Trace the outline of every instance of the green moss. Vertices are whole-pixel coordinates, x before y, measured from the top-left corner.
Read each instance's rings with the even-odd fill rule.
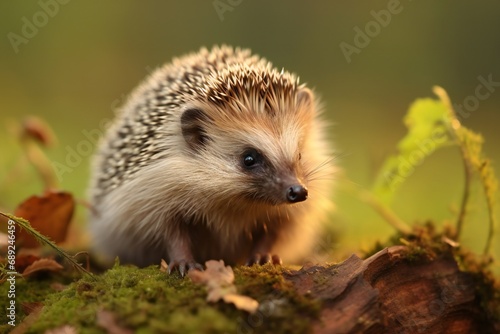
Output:
[[[235,269],[236,278],[235,282],[242,294],[245,294],[253,297],[259,301],[261,305],[257,314],[249,316],[243,319],[242,328],[251,328],[260,333],[288,333],[292,332],[297,333],[308,332],[311,320],[317,317],[321,308],[321,304],[319,302],[298,294],[291,283],[283,278],[283,271],[286,269],[268,264],[263,266],[243,267],[239,267]]]
[[[500,323],[500,281],[497,279],[489,268],[492,263],[492,258],[486,257],[481,259],[466,250],[458,250],[455,254],[455,258],[461,270],[469,273],[473,277],[477,297],[478,295],[482,308],[493,322]]]
[[[27,315],[24,311],[22,305],[27,303],[44,302],[49,296],[57,294],[57,291],[52,287],[55,283],[68,284],[71,282],[72,278],[59,275],[39,276],[35,278],[30,278],[26,279],[21,277],[16,278],[15,287],[16,315],[16,324],[19,324],[22,319]],[[10,287],[9,281],[6,281],[0,284],[0,305],[9,305],[10,301],[8,294]],[[6,325],[8,321],[6,312],[0,312],[0,332],[3,333],[13,328],[9,325]]]
[[[71,325],[79,329],[79,333],[106,333],[96,323],[98,310],[107,310],[114,314],[119,325],[132,329],[138,333],[164,332],[173,333],[187,333],[254,332],[265,333],[308,332],[311,320],[319,314],[320,304],[295,293],[292,284],[281,277],[284,269],[272,265],[235,268],[235,283],[240,293],[254,298],[260,302],[260,309],[254,314],[249,314],[223,302],[213,303],[206,302],[206,292],[202,286],[195,285],[187,278],[181,278],[178,274],[168,275],[160,271],[157,266],[140,269],[136,267],[116,264],[113,268],[94,279],[86,276],[70,284],[68,288],[60,292],[55,292],[50,287],[54,280],[35,280],[28,282],[22,279],[18,280],[18,307],[20,302],[42,301],[45,306],[39,317],[26,333],[39,333],[49,329],[64,325]],[[20,319],[25,315],[19,310],[17,314]],[[6,292],[7,284],[2,284],[1,288]],[[2,314],[3,323],[7,323]],[[3,292],[1,298],[6,298]]]
[[[369,257],[384,248],[396,245],[403,245],[407,247],[405,255],[405,259],[411,262],[416,262],[424,260],[432,260],[441,254],[450,251],[452,247],[442,240],[452,234],[452,232],[448,230],[438,233],[433,222],[427,222],[424,224],[415,224],[412,226],[412,230],[410,234],[397,233],[391,237],[385,242],[377,242],[372,249],[365,253],[365,257]]]
[[[150,328],[149,319],[175,319],[177,312],[186,311],[187,315],[203,302],[204,293],[201,288],[193,285],[187,280],[182,280],[175,275],[169,276],[159,271],[157,267],[152,267],[141,269],[134,267],[118,265],[106,272],[95,281],[90,278],[85,277],[74,283],[67,289],[49,299],[40,317],[30,331],[34,333],[43,331],[60,325],[69,324],[81,329],[81,333],[93,333],[97,331],[96,324],[96,314],[99,309],[112,311],[116,316],[122,326],[138,329]]]
[[[319,315],[321,304],[307,296],[297,294],[292,284],[282,276],[289,269],[270,265],[234,268],[235,282],[239,293],[252,297],[261,303],[259,309],[254,315],[238,310],[231,304],[206,302],[206,292],[203,286],[196,285],[188,278],[181,278],[178,274],[168,275],[160,271],[157,266],[140,269],[132,266],[117,265],[98,276],[96,280],[87,275],[73,282],[64,291],[58,292],[51,288],[54,278],[63,279],[59,276],[49,276],[43,280],[39,278],[30,280],[18,279],[16,286],[19,321],[25,315],[19,306],[23,302],[43,301],[45,308],[27,333],[37,333],[64,325],[73,325],[81,333],[106,333],[96,322],[98,310],[105,310],[113,313],[118,324],[139,333],[219,333],[223,332],[260,333],[305,333],[311,330],[310,325]],[[392,245],[400,243],[407,246],[407,261],[411,262],[429,261],[446,254],[454,254],[462,269],[472,273],[477,283],[477,293],[486,312],[493,318],[500,313],[500,290],[492,275],[488,272],[486,263],[478,262],[476,257],[458,248],[451,247],[442,233],[437,233],[432,224],[416,226],[410,235],[397,235],[390,241]],[[1,284],[0,303],[5,304],[8,284]],[[321,285],[328,279],[319,275],[314,282]],[[2,319],[6,323],[5,314]],[[4,326],[0,331],[8,329]]]

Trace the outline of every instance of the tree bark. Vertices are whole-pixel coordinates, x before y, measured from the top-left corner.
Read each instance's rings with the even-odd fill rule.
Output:
[[[306,294],[323,302],[320,320],[314,326],[314,333],[475,333],[500,333],[500,326],[488,318],[476,293],[476,287],[472,274],[460,271],[451,253],[442,254],[434,260],[422,259],[409,259],[407,248],[403,246],[394,246],[385,249],[364,260],[354,255],[342,263],[326,267],[320,266],[305,267],[298,271],[287,273],[285,277],[292,282],[300,294]]]

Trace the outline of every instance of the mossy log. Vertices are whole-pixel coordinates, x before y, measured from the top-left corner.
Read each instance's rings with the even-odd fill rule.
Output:
[[[364,260],[354,255],[338,265],[305,267],[298,271],[288,273],[284,276],[292,282],[299,293],[323,301],[319,320],[313,327],[314,333],[492,333],[498,333],[500,329],[486,314],[476,293],[477,286],[471,274],[460,271],[451,253],[440,254],[438,258],[432,260],[417,258],[412,258],[407,248],[403,246],[394,246],[385,249]]]
[[[118,325],[125,332],[164,333],[381,333],[500,333],[498,297],[486,298],[498,294],[494,288],[477,274],[461,271],[449,246],[434,251],[418,246],[391,246],[363,260],[353,255],[339,265],[308,265],[299,270],[271,265],[234,267],[235,285],[239,293],[257,300],[260,306],[253,315],[223,302],[208,302],[205,288],[178,274],[167,275],[156,266],[141,268],[116,263],[114,267],[93,278],[86,274],[67,286],[70,277],[47,275],[16,280],[18,327],[28,333],[40,333],[69,326],[79,333],[106,333]],[[8,284],[0,284],[0,305],[6,305]],[[13,329],[7,323],[6,315],[0,315],[0,333]],[[28,312],[29,305],[44,306],[37,312]],[[54,288],[57,278],[67,282]]]

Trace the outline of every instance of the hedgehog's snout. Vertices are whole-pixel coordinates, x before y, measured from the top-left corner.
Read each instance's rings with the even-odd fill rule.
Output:
[[[290,203],[295,203],[303,201],[307,199],[308,195],[308,191],[306,187],[300,184],[294,184],[287,189],[286,194],[287,201]]]

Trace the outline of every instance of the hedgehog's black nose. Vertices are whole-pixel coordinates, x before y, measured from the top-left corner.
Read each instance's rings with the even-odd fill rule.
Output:
[[[308,195],[308,189],[303,186],[299,184],[297,184],[290,187],[289,187],[286,194],[288,202],[293,203],[300,202],[306,200]]]

